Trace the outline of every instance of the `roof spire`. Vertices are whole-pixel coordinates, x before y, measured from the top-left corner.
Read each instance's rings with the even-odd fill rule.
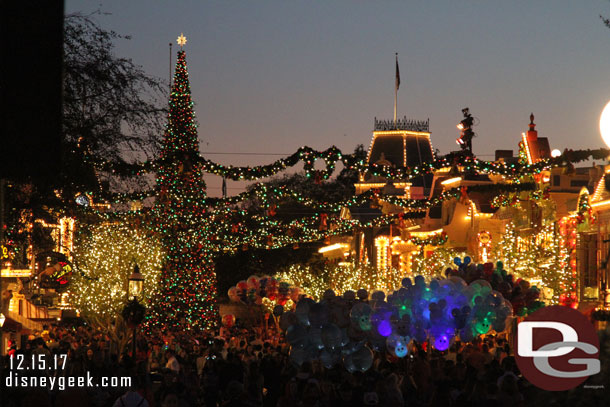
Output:
[[[530,118],[529,130],[532,131],[534,131],[536,126],[534,122],[534,118],[535,118],[533,113],[531,113]]]

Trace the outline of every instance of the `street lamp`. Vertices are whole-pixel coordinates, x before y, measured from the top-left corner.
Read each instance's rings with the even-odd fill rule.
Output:
[[[2,313],[0,313],[0,328],[2,328],[6,319],[5,315]]]
[[[133,298],[128,307],[133,307],[137,308],[142,307],[138,302],[137,297],[142,294],[144,278],[140,272],[139,267],[136,262],[132,273],[128,279],[128,297],[130,296]],[[132,308],[127,314],[129,315],[128,322],[133,326],[133,336],[132,340],[133,344],[133,350],[132,355],[135,367],[136,360],[137,344],[136,345],[137,333],[137,326],[142,320],[143,315],[134,315],[135,309]]]
[[[132,297],[137,299],[138,296],[141,295],[143,288],[143,283],[144,279],[143,275],[139,272],[139,265],[135,264],[133,272],[129,277],[128,294]]]

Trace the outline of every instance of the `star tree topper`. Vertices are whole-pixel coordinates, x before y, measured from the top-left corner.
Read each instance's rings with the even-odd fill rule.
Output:
[[[182,32],[181,34],[177,39],[177,43],[181,48],[186,44],[187,40],[185,36],[184,36]]]

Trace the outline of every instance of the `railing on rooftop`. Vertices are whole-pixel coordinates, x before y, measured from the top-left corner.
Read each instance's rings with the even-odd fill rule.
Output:
[[[412,131],[429,132],[429,119],[425,120],[414,120],[408,119],[405,115],[402,119],[392,120],[378,120],[375,116],[374,123],[374,131],[384,131],[403,130]]]

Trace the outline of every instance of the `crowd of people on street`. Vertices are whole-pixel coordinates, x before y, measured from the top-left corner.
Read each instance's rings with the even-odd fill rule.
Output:
[[[49,375],[78,376],[90,374],[97,382],[103,376],[130,377],[130,387],[75,387],[62,389],[7,387],[2,383],[6,406],[141,406],[179,407],[186,406],[329,407],[390,406],[519,406],[541,394],[519,374],[508,340],[504,337],[488,335],[467,343],[456,342],[445,352],[436,351],[426,344],[411,343],[408,355],[400,359],[385,353],[376,352],[374,366],[365,372],[350,372],[340,363],[332,368],[324,368],[319,361],[305,362],[299,366],[290,359],[288,346],[277,332],[238,328],[222,329],[222,336],[141,334],[137,342],[137,351],[134,360],[130,343],[119,353],[107,334],[87,326],[75,328],[52,326],[33,336],[20,347],[11,346],[3,366],[10,370],[10,357],[35,362],[40,354],[52,360],[54,355],[68,355],[63,369],[48,371]],[[19,374],[41,374],[36,370],[24,370]]]

